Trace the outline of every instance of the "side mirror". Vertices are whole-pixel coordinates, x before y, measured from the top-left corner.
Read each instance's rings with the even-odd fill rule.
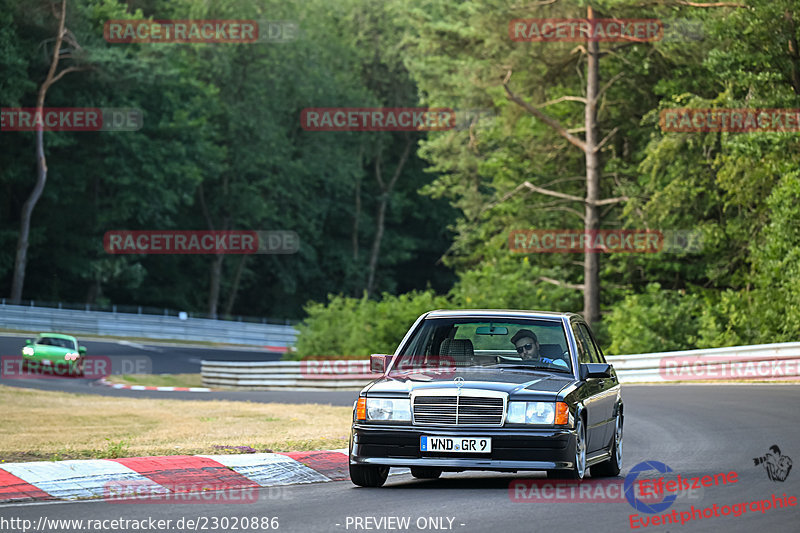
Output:
[[[25,345],[29,345],[33,344],[33,340],[31,339],[26,339],[25,343],[27,344]]]
[[[379,373],[384,374],[389,365],[391,361],[393,356],[384,354],[370,354],[370,371],[374,373]]]
[[[611,377],[611,365],[604,363],[582,363],[580,366],[581,379],[596,378],[606,378]]]
[[[80,355],[86,355],[87,351],[87,349],[83,346],[79,346],[79,348],[78,350]]]

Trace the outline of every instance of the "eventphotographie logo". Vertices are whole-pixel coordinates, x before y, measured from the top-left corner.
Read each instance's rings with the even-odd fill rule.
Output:
[[[784,482],[788,476],[792,466],[792,460],[787,456],[781,454],[780,448],[776,445],[772,445],[764,456],[758,457],[753,459],[755,466],[763,465],[769,479],[774,482]]]
[[[658,501],[654,502],[638,497],[634,490],[637,479],[640,473],[654,470],[659,473],[665,473],[672,472],[672,469],[664,463],[657,461],[645,461],[639,463],[633,467],[625,477],[624,482],[624,494],[626,499],[631,506],[638,511],[653,514],[667,510],[674,503],[677,498],[677,494],[672,494],[666,495]]]

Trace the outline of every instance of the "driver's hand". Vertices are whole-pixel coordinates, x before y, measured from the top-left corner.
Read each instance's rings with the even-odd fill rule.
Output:
[[[541,357],[540,360],[543,362],[551,364],[553,363],[553,360],[545,357]]]

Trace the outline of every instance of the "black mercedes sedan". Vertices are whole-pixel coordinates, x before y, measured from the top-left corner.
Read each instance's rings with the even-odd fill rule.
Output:
[[[349,449],[349,473],[355,485],[378,488],[386,482],[390,467],[409,467],[414,478],[438,478],[443,471],[485,470],[506,472],[527,471],[546,471],[548,477],[582,480],[588,467],[593,477],[619,475],[622,459],[623,402],[616,372],[606,361],[587,323],[577,314],[508,310],[435,310],[420,316],[403,339],[394,355],[371,355],[371,370],[382,375],[362,390],[355,404]]]

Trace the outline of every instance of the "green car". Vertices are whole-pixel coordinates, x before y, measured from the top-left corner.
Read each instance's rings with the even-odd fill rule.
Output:
[[[83,376],[84,364],[87,351],[85,347],[79,346],[76,338],[72,336],[54,333],[41,333],[35,341],[30,339],[26,340],[26,346],[22,348],[23,362],[23,367],[61,376]]]

